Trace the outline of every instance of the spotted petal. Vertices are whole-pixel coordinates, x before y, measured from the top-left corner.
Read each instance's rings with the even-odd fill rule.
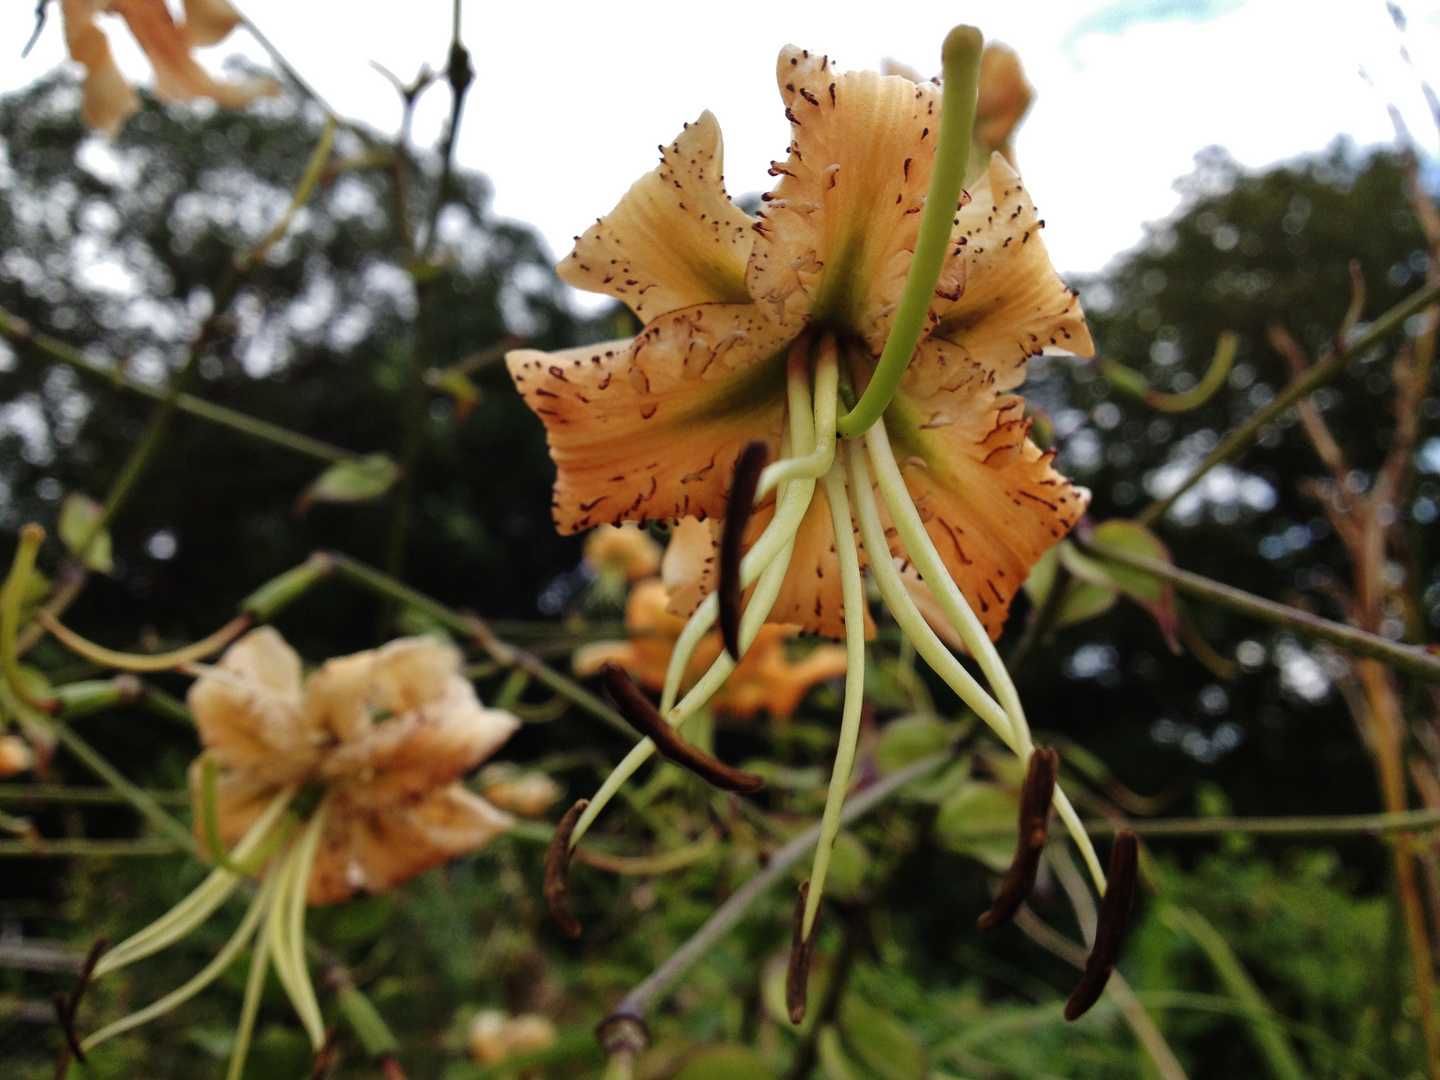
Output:
[[[938,131],[940,94],[936,86],[869,72],[839,73],[827,58],[788,46],[779,56],[777,74],[793,136],[788,159],[771,167],[782,180],[766,199],[747,276],[751,296],[781,323],[798,328],[807,316],[864,335],[875,354],[882,349],[909,270],[929,181]],[[937,316],[961,292],[965,271],[963,258],[953,248],[947,255],[931,312]]]
[[[1093,356],[1094,347],[1077,297],[1061,282],[1052,265],[1040,235],[1043,226],[1019,177],[1001,155],[995,154],[985,179],[975,187],[973,201],[959,212],[956,233],[964,237],[967,272],[964,292],[944,315],[932,334],[964,347],[968,361],[986,369],[992,390],[1006,391],[1023,383],[1027,358],[1051,346],[1083,356]],[[927,359],[918,355],[912,369]]]
[[[615,342],[551,353],[521,349],[506,356],[510,372],[525,401],[543,420],[557,473],[552,510],[558,529],[575,533],[599,523],[723,515],[735,460],[748,441],[763,440],[778,452],[784,406],[785,348],[789,338],[749,304],[703,304],[669,313],[651,322],[634,342]]]
[[[557,268],[561,278],[578,288],[609,294],[624,302],[644,320],[699,303],[746,302],[745,269],[753,238],[751,218],[731,202],[724,188],[722,142],[716,118],[707,110],[670,145],[661,147],[661,165],[635,183],[614,210],[577,238],[575,249]]]
[[[934,338],[922,343],[918,358],[884,420],[909,491],[946,566],[992,638],[998,637],[1014,595],[1039,557],[1074,525],[1088,504],[1089,492],[1070,483],[1052,467],[1053,453],[1042,453],[1027,437],[1030,425],[1021,397],[995,394],[989,389],[996,373],[975,363],[952,344]],[[949,384],[936,375],[947,371],[956,373]]]

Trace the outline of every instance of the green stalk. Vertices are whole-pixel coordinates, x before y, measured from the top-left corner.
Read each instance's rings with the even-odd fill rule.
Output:
[[[889,336],[873,376],[859,402],[838,420],[838,431],[841,436],[851,437],[863,434],[877,421],[895,395],[920,338],[950,241],[955,211],[961,196],[974,125],[983,37],[977,28],[961,25],[949,31],[942,50],[943,73],[941,113],[934,163],[914,254]]]
[[[1300,635],[1333,644],[1355,655],[1380,661],[1395,669],[1433,683],[1440,683],[1440,657],[1424,648],[1404,644],[1340,623],[1324,619],[1301,610],[1256,596],[1141,554],[1097,542],[1076,538],[1075,543],[1088,554],[1125,565],[1170,583],[1178,592],[1211,602],[1220,607],[1292,630]]]

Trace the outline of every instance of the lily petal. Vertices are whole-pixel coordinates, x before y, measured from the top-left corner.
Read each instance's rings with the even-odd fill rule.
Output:
[[[426,870],[460,854],[474,852],[511,826],[514,819],[456,783],[431,792],[409,805],[376,806],[354,802],[341,792],[329,801],[326,820],[306,899],[311,906],[341,902],[361,890],[382,894]]]
[[[1087,357],[1095,351],[1077,296],[1064,286],[1053,268],[1039,232],[1043,226],[1020,179],[1003,157],[995,154],[985,179],[975,187],[973,201],[959,212],[956,233],[964,237],[967,272],[964,292],[946,312],[932,334],[963,346],[972,361],[993,373],[992,390],[1011,390],[1024,381],[1026,360],[1049,346]],[[912,368],[922,364],[925,358],[917,356]]]
[[[140,108],[139,97],[120,72],[113,58],[105,34],[94,22],[95,16],[108,8],[106,0],[62,0],[64,27],[68,50],[72,59],[86,66],[87,72],[82,93],[82,118],[86,124],[112,137],[116,135],[128,117]]]
[[[525,349],[509,353],[506,359],[512,377],[524,400],[543,420],[557,473],[552,509],[558,530],[573,533],[600,523],[723,515],[736,458],[747,443],[760,438],[778,451],[784,407],[785,351],[789,339],[748,304],[701,304],[655,318],[633,342],[614,342],[551,353]]]
[[[220,42],[243,20],[227,0],[184,0],[186,38],[191,45],[197,47],[211,46]]]
[[[767,194],[746,279],[751,295],[779,322],[797,332],[808,316],[861,333],[877,355],[882,349],[912,260],[938,136],[940,93],[936,86],[864,71],[840,74],[827,58],[788,46],[779,55],[777,75],[793,136],[788,159],[770,170],[782,178],[773,193]],[[964,258],[952,248],[936,288],[935,318],[959,295],[965,276]]]
[[[561,278],[576,287],[617,297],[644,320],[699,303],[746,302],[745,269],[752,242],[754,220],[732,203],[724,188],[722,139],[716,118],[707,110],[670,145],[661,147],[661,165],[635,183],[614,210],[577,238],[573,252],[556,268]]]
[[[490,755],[518,729],[519,721],[507,712],[481,707],[469,682],[459,675],[452,675],[443,693],[420,708],[378,722],[363,735],[334,749],[321,762],[316,777],[325,783],[345,783],[350,797],[355,803],[376,806],[410,803],[428,791],[459,777]]]
[[[156,93],[162,98],[179,102],[209,97],[225,108],[241,108],[256,98],[278,92],[278,87],[273,81],[265,80],[237,84],[217,80],[202,68],[191,53],[192,41],[184,25],[177,24],[164,0],[109,0],[109,8],[125,19],[137,41],[149,58],[156,72]],[[212,20],[201,30],[202,34],[215,32],[216,26]]]
[[[191,687],[186,701],[195,719],[202,743],[223,767],[252,771],[278,784],[287,782],[313,764],[316,752],[301,722],[300,659],[273,628],[267,626],[250,631],[231,646],[214,667],[206,671]]]
[[[886,413],[885,423],[910,494],[944,563],[992,638],[998,638],[1013,597],[1042,553],[1067,533],[1088,506],[1089,492],[1073,485],[1053,468],[1053,453],[1043,453],[1026,437],[1030,426],[1021,397],[991,394],[987,386],[995,371],[975,365],[957,346],[932,338],[922,343],[915,365],[921,372],[907,382]],[[936,375],[947,370],[960,372],[954,384],[947,387]],[[917,384],[929,384],[929,397],[911,396]]]
[[[790,566],[766,623],[794,624],[801,631],[838,639],[845,638],[845,622],[841,600],[838,557],[835,552],[829,505],[823,487],[818,485],[797,532]],[[669,612],[687,618],[716,586],[719,533],[715,522],[681,522],[672,533],[662,572],[670,595]],[[775,505],[773,498],[756,509],[747,528],[746,551],[755,542],[774,517]],[[865,631],[867,639],[874,637],[875,628],[867,609]]]

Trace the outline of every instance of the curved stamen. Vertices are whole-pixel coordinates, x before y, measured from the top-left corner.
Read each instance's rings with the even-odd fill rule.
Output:
[[[1058,756],[1052,747],[1035,748],[1031,755],[1020,799],[1017,846],[1010,868],[990,908],[979,917],[977,927],[983,931],[993,929],[1011,920],[1034,887],[1040,861],[1048,841],[1048,822],[1058,770]]]
[[[911,641],[919,655],[1003,741],[1011,750],[1028,763],[1030,747],[1017,740],[1007,713],[976,681],[927,624],[907,592],[891,558],[872,556],[868,562],[885,604],[907,638]],[[888,553],[888,546],[871,483],[865,452],[858,442],[848,441],[843,445],[851,495],[866,552]],[[1105,876],[1088,834],[1064,791],[1057,784],[1054,799],[1056,809],[1082,854],[1102,896],[1105,889]]]
[[[567,937],[578,938],[582,932],[581,924],[575,916],[568,895],[568,871],[572,856],[571,837],[577,822],[591,801],[581,798],[573,804],[559,822],[546,855],[543,890],[550,916]]]
[[[269,942],[265,934],[256,934],[250,967],[247,977],[241,1011],[225,1080],[242,1080],[244,1068],[255,1023],[266,976],[269,969]]]
[[[837,436],[835,425],[838,405],[838,357],[834,335],[826,334],[821,340],[816,365],[814,388],[814,417],[817,445],[811,453],[802,457],[792,457],[769,464],[761,474],[756,500],[762,499],[784,482],[800,479],[819,479],[828,471],[834,459]]]
[[[740,622],[740,651],[747,649],[770,613],[787,573],[797,533],[813,499],[815,480],[800,479],[782,486],[773,519],[741,562],[742,588],[754,581],[755,589]],[[677,705],[674,700],[694,649],[715,621],[719,602],[714,591],[703,600],[678,638],[671,657],[659,707],[667,723],[678,728],[716,693],[734,668],[735,662],[723,652]],[[811,413],[807,353],[801,341],[791,348],[787,373],[791,443],[802,456],[812,451],[816,441],[815,416]],[[569,845],[573,849],[622,785],[656,751],[653,741],[647,738],[636,745],[608,775],[575,826]]]
[[[1065,1007],[1064,1015],[1067,1021],[1076,1020],[1093,1006],[1102,994],[1117,961],[1128,929],[1128,919],[1137,875],[1138,845],[1137,834],[1127,829],[1116,834],[1111,856],[1109,878],[1112,887],[1106,891],[1098,918],[1095,939],[1080,981]]]
[[[183,938],[207,919],[237,888],[243,877],[225,869],[216,869],[188,896],[167,913],[105,954],[96,965],[95,974],[97,978],[152,954]],[[245,864],[265,844],[272,829],[285,811],[295,793],[293,788],[279,793],[261,813],[230,854],[231,862]]]
[[[876,481],[904,546],[921,577],[931,589],[942,609],[980,666],[997,698],[1010,718],[1020,742],[1028,748],[1030,741],[1028,724],[1013,681],[988,634],[945,566],[916,509],[890,445],[883,418],[866,433],[866,443],[875,473]]]
[[[104,1027],[84,1040],[82,1046],[87,1051],[114,1036],[134,1028],[167,1013],[191,998],[221,975],[254,935],[262,917],[271,909],[278,874],[272,872],[265,879],[236,931],[208,965],[183,985],[155,1002]]]
[[[265,929],[274,958],[276,973],[311,1040],[313,1048],[318,1049],[325,1044],[325,1028],[304,954],[303,925],[308,887],[323,828],[326,807],[323,801],[312,816],[300,838],[282,861],[276,902],[272,903]]]
[[[837,461],[824,477],[825,491],[830,505],[834,543],[839,564],[846,635],[846,676],[841,728],[808,889],[799,937],[803,941],[810,941],[824,886],[833,845],[840,826],[840,815],[848,789],[860,731],[865,679],[865,646],[864,633],[865,599],[853,524],[842,465]]]

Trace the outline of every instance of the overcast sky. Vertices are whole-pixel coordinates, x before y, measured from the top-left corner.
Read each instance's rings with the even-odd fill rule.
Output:
[[[1196,150],[1219,143],[1250,167],[1321,149],[1342,132],[1364,145],[1393,138],[1387,105],[1397,106],[1423,147],[1437,151],[1437,130],[1419,88],[1421,76],[1440,83],[1440,0],[1406,2],[1409,29],[1401,36],[1381,0],[1016,0],[1010,3],[898,2],[744,5],[631,0],[616,3],[464,0],[464,34],[478,70],[458,149],[461,162],[492,177],[497,211],[537,226],[558,258],[575,234],[614,204],[633,180],[656,164],[656,147],[709,107],[724,131],[727,181],[732,195],[769,188],[768,162],[783,157],[788,135],[774,80],[775,53],[788,42],[829,54],[845,69],[875,67],[887,55],[930,75],[939,67],[939,46],[950,25],[968,21],[1018,49],[1038,95],[1017,144],[1020,167],[1047,223],[1046,239],[1061,270],[1092,271],[1142,238],[1142,222],[1163,218],[1177,203],[1172,181],[1189,171]],[[338,111],[391,132],[400,116],[395,94],[369,61],[409,78],[424,61],[443,66],[450,29],[451,0],[409,0],[402,4],[323,0],[235,0]],[[57,17],[27,60],[16,57],[30,31],[32,3],[9,0],[0,12],[0,41],[10,53],[0,66],[0,91],[20,87],[65,60]],[[117,21],[104,20],[123,67],[144,82],[149,72]],[[448,104],[443,86],[423,99],[415,133],[433,139]],[[242,31],[204,57],[214,68],[232,51],[264,56]],[[1407,45],[1415,67],[1400,59]]]

